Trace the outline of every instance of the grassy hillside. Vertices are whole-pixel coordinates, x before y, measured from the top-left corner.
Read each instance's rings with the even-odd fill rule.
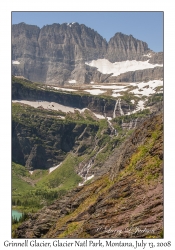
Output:
[[[49,170],[35,170],[32,175],[27,171],[25,167],[18,164],[12,163],[12,205],[17,206],[20,210],[28,212],[31,211],[36,211],[44,205],[48,205],[55,199],[60,197],[73,188],[77,186],[77,184],[83,179],[76,174],[75,169],[78,163],[82,161],[82,157],[76,157],[69,155],[62,164],[62,165],[55,170],[49,174]]]

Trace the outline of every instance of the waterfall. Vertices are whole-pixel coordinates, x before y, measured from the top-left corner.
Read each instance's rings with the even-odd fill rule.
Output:
[[[119,107],[120,115],[124,115],[124,113],[121,107],[121,99],[117,100],[119,101]]]
[[[117,117],[116,116],[115,114],[117,107],[118,103],[118,99],[117,98],[116,102],[113,113],[113,118]]]
[[[129,129],[131,129],[133,124],[133,120],[131,120],[129,124]]]
[[[110,129],[112,130],[112,134],[113,132],[115,136],[116,135],[117,137],[118,134],[116,130],[113,126],[111,122],[108,120],[106,121],[108,122]]]
[[[113,113],[113,118],[117,117],[116,116],[116,113],[115,115],[117,108],[117,104],[119,108],[120,115],[124,115],[124,113],[121,107],[121,99],[120,98],[116,100],[116,102]]]
[[[103,109],[104,116],[106,119],[106,115],[105,104],[104,107],[104,111]]]
[[[88,176],[89,171],[92,167],[95,159],[100,152],[108,145],[106,144],[105,146],[98,151],[95,155],[95,156],[92,157],[88,162],[89,163],[86,163],[78,174],[79,176],[83,178],[83,180],[80,184],[79,182],[79,186],[85,185],[83,184],[88,180],[93,178],[94,176],[95,175]]]
[[[79,183],[79,186],[81,186],[89,179],[93,178],[94,176],[93,175],[89,177],[87,177],[90,169],[92,167],[93,159],[92,157],[89,162],[86,164],[84,166],[78,174],[80,176],[84,179],[82,183]]]
[[[135,121],[134,129],[135,127],[136,129],[137,124],[138,116]]]

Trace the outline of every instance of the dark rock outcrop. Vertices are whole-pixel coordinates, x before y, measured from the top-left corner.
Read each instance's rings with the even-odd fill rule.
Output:
[[[85,140],[85,145],[89,145],[93,146],[94,139],[90,134],[98,132],[98,126],[89,125],[72,123],[64,124],[61,120],[57,119],[51,119],[50,117],[46,117],[38,116],[34,117],[28,113],[29,120],[33,119],[30,123],[25,125],[22,123],[12,120],[12,161],[13,161],[24,166],[29,170],[39,169],[47,169],[55,165],[64,160],[68,152],[72,151],[79,147],[80,144]],[[80,141],[78,138],[82,133],[86,129],[86,135],[84,139],[83,135]]]
[[[40,88],[37,87],[33,88],[31,82],[31,85],[26,86],[20,83],[18,79],[19,78],[14,78],[13,77],[14,81],[12,85],[12,99],[15,100],[19,99],[23,100],[34,101],[39,100],[51,102],[54,102],[67,106],[80,109],[87,108],[91,110],[93,112],[104,115],[104,106],[106,115],[112,117],[116,101],[117,100],[102,97],[98,96],[86,95],[82,95],[74,93],[57,92],[49,90],[44,90]],[[122,107],[124,113],[127,113],[129,105],[123,100],[121,102],[121,109]],[[131,111],[135,109],[134,105],[131,105]]]

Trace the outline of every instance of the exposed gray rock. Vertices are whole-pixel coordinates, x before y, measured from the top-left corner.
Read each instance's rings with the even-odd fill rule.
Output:
[[[121,33],[117,33],[110,39],[109,43],[93,29],[89,28],[82,24],[75,23],[71,24],[57,24],[47,25],[41,28],[34,25],[28,25],[24,23],[12,25],[12,60],[20,62],[17,64],[12,64],[12,74],[16,76],[23,76],[31,81],[40,82],[48,84],[52,84],[63,85],[71,80],[76,80],[78,84],[89,83],[92,81],[97,82],[105,82],[111,75],[103,74],[96,70],[97,68],[90,67],[84,62],[105,58],[111,62],[115,62],[129,60],[149,60],[149,62],[154,64],[163,62],[163,53],[155,53],[149,49],[147,43],[146,43],[134,38],[132,35],[128,36]],[[125,78],[132,79],[136,79],[142,72],[134,74],[129,72],[130,76]],[[145,73],[144,76],[139,76],[139,79],[145,77]],[[114,79],[118,82],[118,77]]]
[[[154,53],[152,57],[150,58],[149,63],[154,64],[163,64],[164,59],[163,56],[163,52],[157,52],[159,53]]]
[[[131,71],[121,74],[118,76],[113,76],[109,77],[104,81],[109,83],[116,82],[134,82],[143,81],[154,80],[158,80],[163,78],[164,70],[163,72],[163,67],[157,67],[148,69],[141,70]]]
[[[107,43],[98,33],[82,24],[75,23],[71,25],[65,23],[61,25],[59,24],[47,25],[40,29],[36,26],[20,23],[12,26],[12,60],[16,60],[21,63],[17,65],[13,65],[12,72],[15,75],[21,75],[33,81],[52,83],[54,82],[61,85],[69,78],[76,65],[95,59],[104,57],[106,51]]]
[[[116,33],[110,40],[108,44],[108,46],[106,58],[110,60],[108,61],[115,62],[129,60],[140,60],[145,52],[149,50],[147,43],[146,43],[134,38],[132,35],[128,36],[121,33]]]

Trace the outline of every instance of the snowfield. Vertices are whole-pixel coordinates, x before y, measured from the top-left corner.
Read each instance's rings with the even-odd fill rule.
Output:
[[[76,111],[80,111],[78,112],[82,113],[86,110],[90,110],[88,108],[78,109],[79,108],[74,108],[62,105],[54,102],[40,101],[41,100],[37,101],[33,101],[19,100],[12,100],[13,103],[21,103],[29,105],[35,108],[42,107],[45,109],[58,110],[56,111],[60,110],[67,113],[69,112],[74,113]],[[106,118],[102,115],[91,112],[99,119],[104,119]],[[66,118],[63,116],[59,116],[59,118],[64,119]]]
[[[75,109],[71,107],[65,106],[62,105],[54,102],[40,101],[41,100],[36,101],[32,101],[20,100],[14,100],[11,102],[18,103],[16,102],[26,104],[31,106],[35,108],[42,107],[45,109],[58,110],[56,111],[60,110],[67,113],[68,112],[74,112]]]
[[[117,90],[118,89],[120,91],[125,88],[127,88],[127,86],[123,86],[119,85],[121,86],[115,85],[93,85],[92,88],[108,89],[116,89]]]
[[[76,80],[69,80],[71,81],[67,81],[70,83],[76,83]]]
[[[112,96],[114,97],[123,96],[119,93],[115,93],[113,90]]]
[[[132,114],[137,112],[137,111],[145,109],[144,105],[144,101],[140,100],[137,105],[137,106],[136,110],[132,111]]]
[[[98,119],[105,119],[105,117],[104,116],[99,114],[93,113]]]
[[[107,92],[99,89],[93,89],[91,90],[83,90],[87,92],[88,92],[93,95],[97,95]]]
[[[154,94],[156,91],[154,89],[159,86],[163,86],[163,81],[159,80],[151,80],[153,81],[146,82],[134,83],[130,83],[130,85],[138,87],[138,88],[131,91],[130,92],[135,94],[138,95],[136,94],[148,96],[151,94]]]
[[[53,171],[59,167],[62,163],[62,161],[60,164],[54,167],[49,168],[49,173],[53,172]]]
[[[117,76],[123,73],[125,73],[129,71],[142,70],[142,69],[153,68],[158,66],[162,67],[164,65],[162,64],[150,64],[148,61],[150,60],[144,61],[138,61],[134,60],[130,61],[129,60],[121,62],[117,62],[113,63],[110,62],[106,59],[97,59],[99,60],[94,60],[90,62],[86,62],[84,63],[92,67],[96,67],[98,70],[100,72],[104,74],[113,74],[113,76]]]
[[[47,86],[47,87],[52,88],[57,90],[70,91],[71,92],[76,91],[78,91],[74,89],[64,88],[51,86]]]
[[[16,61],[12,60],[12,64],[16,64],[16,65],[21,63],[18,61]]]

